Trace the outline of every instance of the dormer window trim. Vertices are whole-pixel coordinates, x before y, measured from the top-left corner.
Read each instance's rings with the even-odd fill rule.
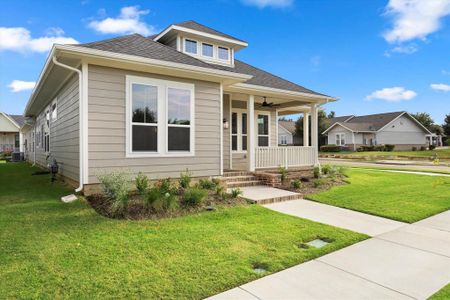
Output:
[[[209,63],[217,64],[234,67],[234,56],[233,58],[234,53],[233,48],[229,47],[219,44],[207,41],[203,41],[190,37],[183,37],[177,38],[177,42],[181,42],[181,45],[177,45],[177,49],[181,49],[181,52],[199,59],[204,60]],[[203,50],[203,45],[209,45],[213,47],[212,56],[204,55]],[[187,51],[187,42],[196,42],[196,53],[191,52]],[[219,57],[219,49],[222,48],[228,50],[228,59],[223,59]]]

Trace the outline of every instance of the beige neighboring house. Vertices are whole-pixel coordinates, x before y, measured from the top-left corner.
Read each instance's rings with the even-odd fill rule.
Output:
[[[295,122],[293,121],[287,121],[279,120],[278,123],[278,144],[286,146],[287,145],[303,145],[303,141],[302,137],[298,136],[296,133],[296,129]]]
[[[24,152],[24,141],[22,132],[22,128],[24,124],[24,117],[20,115],[10,115],[0,111],[0,152]]]
[[[427,137],[431,135],[430,131],[407,112],[402,111],[359,116],[344,116],[331,119],[330,127],[325,130],[323,134],[326,134],[328,138],[328,144],[333,144],[348,147],[352,150],[355,150],[361,146],[390,144],[395,145],[395,150],[410,150],[414,147],[419,148],[428,146],[428,141]]]
[[[317,113],[319,106],[335,99],[283,79],[237,59],[234,55],[248,46],[247,42],[192,21],[169,25],[159,34],[150,37],[134,34],[80,45],[54,45],[50,53],[25,110],[25,114],[34,124],[25,132],[26,137],[36,143],[27,151],[30,162],[45,166],[48,153],[60,164],[60,173],[81,190],[98,184],[97,174],[114,170],[123,170],[133,176],[142,171],[152,179],[168,177],[176,178],[187,168],[196,177],[219,176],[226,170],[243,170],[252,171],[284,165],[289,167],[312,166],[317,163]],[[279,116],[302,112],[311,116],[311,144],[286,150],[278,147],[277,124]]]

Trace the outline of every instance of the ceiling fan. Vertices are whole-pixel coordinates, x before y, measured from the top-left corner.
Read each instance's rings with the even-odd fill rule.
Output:
[[[280,105],[281,104],[275,104],[272,102],[267,102],[267,100],[265,96],[262,98],[264,99],[263,103],[259,104],[262,107],[267,107],[271,108],[272,107],[276,107]]]

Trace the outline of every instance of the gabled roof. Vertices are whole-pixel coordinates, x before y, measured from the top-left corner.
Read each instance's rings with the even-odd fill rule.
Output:
[[[198,31],[215,35],[239,41],[246,43],[245,41],[224,33],[213,29],[204,25],[198,23],[192,20],[188,20],[190,21],[185,21],[180,23],[172,24],[174,25]]]
[[[25,123],[25,117],[22,115],[9,115],[10,118],[14,120],[19,127],[22,127]]]
[[[345,120],[332,123],[323,133],[327,132],[336,125],[339,125],[354,132],[376,132],[381,130],[389,124],[401,116],[406,115],[419,125],[424,131],[429,132],[424,126],[408,113],[404,111],[394,112],[374,114],[361,116],[354,116]],[[344,117],[337,117],[343,119],[349,116]]]
[[[296,129],[295,122],[293,121],[283,121],[279,120],[278,122],[279,126],[281,126],[292,134],[294,134],[296,133]]]
[[[133,34],[95,42],[76,45],[82,47],[118,53],[138,56],[171,62],[180,63],[193,66],[231,72],[238,74],[250,75],[253,77],[245,82],[247,84],[304,93],[320,96],[329,97],[328,95],[321,94],[291,82],[280,77],[235,59],[235,67],[230,67],[208,63],[176,50],[176,49],[137,34]]]
[[[341,122],[345,122],[349,120],[355,116],[353,115],[347,115],[349,116],[345,116],[335,117],[330,119],[330,126],[334,124],[334,123]]]

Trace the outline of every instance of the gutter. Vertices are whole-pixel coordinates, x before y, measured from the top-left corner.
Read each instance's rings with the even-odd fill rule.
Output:
[[[77,73],[79,77],[79,157],[79,187],[74,192],[78,192],[82,191],[83,187],[84,175],[83,177],[84,170],[83,165],[84,157],[83,153],[84,145],[84,141],[83,136],[84,132],[82,124],[83,124],[83,103],[82,99],[83,93],[83,73],[79,69],[66,65],[62,63],[58,62],[55,56],[53,55],[52,60],[54,64]]]

